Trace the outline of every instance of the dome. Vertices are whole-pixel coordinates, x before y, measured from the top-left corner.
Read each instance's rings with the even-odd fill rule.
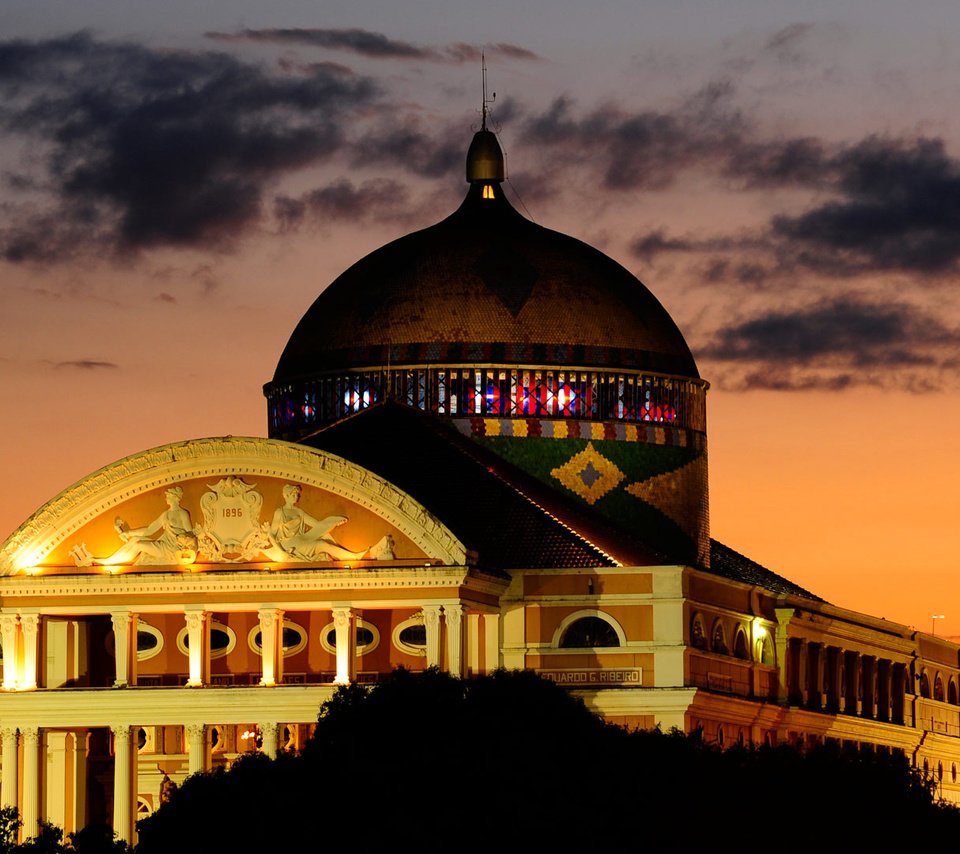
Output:
[[[696,364],[679,329],[656,298],[635,276],[603,253],[578,240],[537,225],[519,214],[506,200],[498,184],[474,181],[461,207],[442,222],[389,243],[354,264],[319,296],[294,331],[278,363],[273,384],[303,379],[331,371],[387,364],[392,361],[427,363],[454,359],[461,363],[551,363],[592,367],[623,367],[698,379]]]

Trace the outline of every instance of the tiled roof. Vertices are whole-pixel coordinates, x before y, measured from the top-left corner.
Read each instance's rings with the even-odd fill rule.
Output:
[[[713,574],[741,582],[761,587],[774,593],[799,596],[818,601],[824,601],[822,598],[795,584],[716,540],[711,540],[711,563],[709,571]]]
[[[305,439],[302,443],[335,453],[377,473],[414,497],[440,519],[467,547],[478,554],[479,564],[486,569],[595,567],[663,563],[662,558],[603,519],[584,510],[463,435],[435,416],[388,401],[341,421]]]

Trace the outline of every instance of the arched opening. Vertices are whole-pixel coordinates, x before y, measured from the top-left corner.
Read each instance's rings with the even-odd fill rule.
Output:
[[[714,653],[727,655],[728,649],[723,626],[721,621],[717,620],[714,624],[711,636],[711,649]]]
[[[606,620],[596,616],[586,616],[576,620],[566,627],[561,637],[559,645],[560,648],[577,648],[620,647],[620,640],[614,626]]]
[[[707,638],[703,620],[700,614],[695,614],[692,619],[690,637],[691,645],[695,648],[703,650],[707,649]]]
[[[734,646],[734,656],[739,659],[748,660],[749,656],[746,633],[742,627],[738,627],[736,632]]]

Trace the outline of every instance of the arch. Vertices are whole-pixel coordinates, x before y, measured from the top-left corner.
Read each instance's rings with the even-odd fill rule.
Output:
[[[612,616],[596,609],[582,609],[570,614],[562,620],[553,636],[552,646],[556,648],[576,648],[621,647],[626,646],[627,640],[622,627]],[[594,636],[605,641],[587,646],[580,645],[572,646],[574,640],[592,639]],[[605,624],[607,628],[583,621],[597,620]]]
[[[947,702],[953,705],[958,705],[958,697],[957,686],[955,678],[951,676],[948,683],[947,696]]]
[[[942,702],[944,701],[945,697],[943,680],[941,674],[937,672],[934,679],[933,694],[933,699]]]
[[[765,632],[757,642],[757,660],[764,665],[772,667],[776,667],[776,650],[768,634]]]
[[[919,683],[920,696],[924,698],[931,698],[931,692],[929,678],[926,670],[925,669],[920,672]]]
[[[722,621],[718,618],[714,622],[711,632],[711,651],[715,653],[726,655],[728,651],[725,632]]]
[[[56,548],[74,536],[84,525],[108,513],[112,519],[114,508],[134,497],[193,478],[221,479],[224,475],[277,478],[323,490],[347,499],[374,513],[405,536],[430,559],[457,566],[466,564],[466,548],[457,537],[416,500],[376,474],[334,454],[278,440],[249,437],[221,437],[173,443],[135,454],[102,468],[60,493],[41,507],[0,546],[0,575],[11,575],[30,567],[40,566]]]
[[[736,628],[734,643],[734,656],[739,659],[745,660],[749,660],[749,650],[746,636],[746,632],[741,624]]]
[[[699,612],[695,612],[691,620],[690,635],[690,642],[693,647],[702,650],[706,650],[708,646],[708,642],[703,617]]]

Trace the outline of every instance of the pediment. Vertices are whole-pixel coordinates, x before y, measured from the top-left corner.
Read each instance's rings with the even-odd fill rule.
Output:
[[[334,565],[464,565],[467,553],[458,539],[416,500],[375,474],[333,454],[277,440],[227,437],[171,444],[130,456],[91,474],[41,507],[0,548],[0,574],[11,575],[20,572],[143,572],[155,567],[189,567],[196,572],[241,564],[274,568]]]

